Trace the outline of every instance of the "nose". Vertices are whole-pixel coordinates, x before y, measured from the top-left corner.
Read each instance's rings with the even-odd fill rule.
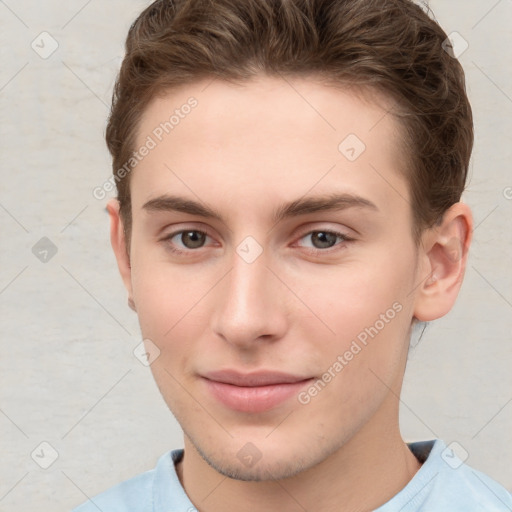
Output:
[[[234,253],[232,267],[220,284],[219,292],[215,298],[214,311],[212,317],[212,328],[215,334],[231,345],[243,350],[249,350],[260,345],[262,341],[275,341],[283,337],[288,327],[288,319],[286,289],[269,267],[267,260],[263,254],[253,262],[248,262],[238,255]]]

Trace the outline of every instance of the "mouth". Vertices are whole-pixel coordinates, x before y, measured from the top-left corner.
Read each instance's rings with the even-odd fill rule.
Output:
[[[314,378],[294,375],[275,371],[262,371],[245,374],[232,370],[214,371],[201,376],[211,396],[226,407],[240,412],[255,413],[267,411],[277,407],[299,393],[301,389],[314,380]]]

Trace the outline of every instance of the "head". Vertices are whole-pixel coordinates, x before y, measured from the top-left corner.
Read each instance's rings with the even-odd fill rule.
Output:
[[[284,1],[155,1],[137,19],[128,33],[125,56],[117,81],[106,135],[119,197],[109,203],[112,242],[122,276],[146,341],[159,355],[150,366],[162,395],[195,448],[212,467],[232,477],[257,480],[287,476],[315,465],[357,437],[371,439],[396,422],[400,390],[412,325],[442,317],[452,308],[462,282],[472,229],[471,211],[460,200],[465,185],[473,141],[472,118],[460,63],[442,49],[447,34],[419,7],[408,0]],[[247,376],[261,370],[282,371],[299,381],[291,398],[261,403],[256,409],[239,397],[234,405],[218,398],[214,372],[228,369]],[[259,452],[258,464],[244,464],[243,449]],[[304,444],[316,448],[297,456]]]

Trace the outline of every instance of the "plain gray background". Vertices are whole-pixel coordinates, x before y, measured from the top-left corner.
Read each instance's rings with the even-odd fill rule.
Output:
[[[0,361],[0,511],[66,511],[112,485],[154,466],[159,454],[182,445],[181,431],[161,398],[150,373],[132,354],[141,341],[136,316],[126,305],[126,295],[110,248],[105,201],[95,200],[91,192],[110,176],[110,161],[103,138],[114,79],[123,54],[124,39],[131,22],[148,2],[137,0],[82,0],[37,2],[0,0],[0,127],[1,167],[0,216],[2,249],[0,259],[1,356]],[[438,0],[429,2],[446,33],[458,32],[470,45],[460,58],[467,74],[468,92],[474,109],[476,137],[469,184],[463,198],[472,208],[476,225],[466,278],[457,304],[450,314],[430,326],[411,352],[402,395],[401,424],[405,441],[439,437],[468,453],[467,462],[512,490],[512,278],[511,263],[512,175],[510,169],[512,153],[512,0]],[[45,55],[58,43],[53,55]],[[47,469],[40,468],[58,457]]]

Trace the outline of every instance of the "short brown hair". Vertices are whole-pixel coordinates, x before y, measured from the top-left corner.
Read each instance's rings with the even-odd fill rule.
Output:
[[[293,76],[318,76],[336,84],[372,89],[383,93],[394,100],[402,112],[393,112],[401,121],[404,152],[403,172],[408,182],[413,216],[413,237],[418,243],[422,231],[440,221],[445,211],[460,199],[465,186],[474,137],[472,111],[466,94],[464,72],[458,60],[444,50],[447,35],[429,13],[411,0],[156,0],[144,10],[130,28],[126,42],[126,52],[114,89],[111,111],[106,132],[106,141],[113,160],[114,176],[129,161],[134,149],[140,119],[151,99],[176,87],[208,77],[231,81],[245,81],[258,74]],[[130,173],[122,179],[116,179],[121,214],[129,247],[131,228]]]

